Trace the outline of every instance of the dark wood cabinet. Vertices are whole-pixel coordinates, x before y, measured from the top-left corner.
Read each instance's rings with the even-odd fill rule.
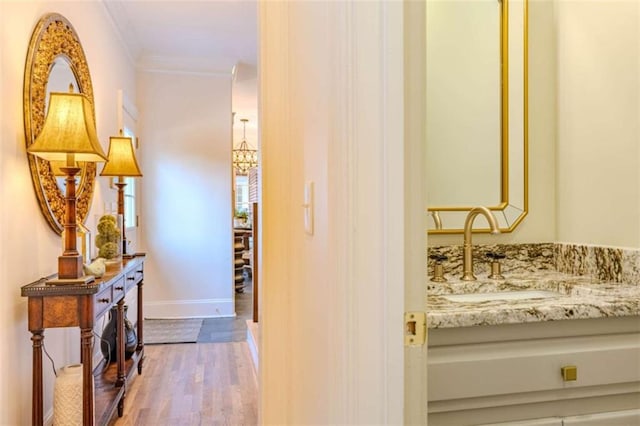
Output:
[[[83,365],[83,425],[106,425],[118,409],[118,415],[122,416],[128,380],[133,376],[135,370],[141,375],[144,356],[143,313],[143,283],[145,254],[139,254],[129,259],[125,259],[121,270],[114,272],[85,285],[47,285],[47,280],[56,277],[54,275],[21,287],[21,295],[28,298],[28,329],[32,333],[33,359],[33,388],[32,425],[42,425],[44,421],[43,412],[43,392],[42,347],[45,329],[61,327],[80,327],[81,349],[80,360]],[[97,320],[108,312],[112,306],[117,306],[117,355],[115,361],[106,366],[104,360],[94,367],[93,362],[94,345],[93,330]],[[135,352],[129,359],[125,359],[124,346],[124,300],[127,293],[137,287],[137,330],[138,344]]]

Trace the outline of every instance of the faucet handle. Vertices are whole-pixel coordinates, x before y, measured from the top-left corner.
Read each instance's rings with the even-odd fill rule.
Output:
[[[448,281],[444,277],[444,272],[442,262],[447,260],[447,256],[437,253],[439,254],[433,254],[428,257],[434,261],[434,273],[430,281],[439,282],[444,282]]]
[[[501,267],[500,260],[505,258],[507,256],[503,253],[499,252],[494,252],[490,251],[485,254],[491,261],[491,272],[488,278],[493,279],[504,279],[504,277],[501,273]]]

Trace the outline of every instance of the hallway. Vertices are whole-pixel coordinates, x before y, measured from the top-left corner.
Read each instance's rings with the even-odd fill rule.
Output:
[[[252,288],[250,280],[246,280],[245,292],[236,294],[236,318],[205,318],[197,343],[146,345],[143,373],[136,377],[126,396],[125,412],[122,418],[115,417],[110,424],[114,426],[179,425],[187,426],[202,425],[257,425],[258,397],[257,378],[246,337],[247,333],[246,320],[252,317]]]
[[[169,425],[173,426],[216,425],[257,425],[258,397],[257,379],[247,342],[231,342],[229,343],[212,343],[149,345],[145,349],[146,355],[143,374],[136,377],[126,396],[125,412],[122,418],[115,417],[110,424],[116,426]]]

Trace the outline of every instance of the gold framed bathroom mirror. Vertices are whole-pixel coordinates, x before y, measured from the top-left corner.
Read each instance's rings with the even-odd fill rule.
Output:
[[[78,36],[70,22],[62,14],[50,13],[41,18],[34,29],[30,42],[25,65],[23,101],[25,134],[25,142],[27,148],[33,143],[43,127],[46,115],[49,92],[67,92],[72,85],[74,92],[83,93],[93,105],[93,90],[87,61]],[[63,229],[65,209],[65,194],[64,181],[60,178],[59,165],[31,155],[27,155],[33,184],[40,208],[48,224],[56,233],[61,234]],[[76,206],[77,220],[80,224],[85,222],[92,201],[96,171],[96,163],[78,163],[82,170],[78,177],[76,193]]]
[[[428,210],[430,214],[428,228],[429,234],[462,233],[467,214],[474,206],[487,206],[494,214],[502,232],[511,232],[526,216],[528,209],[528,36],[528,0],[426,0],[426,134]]]

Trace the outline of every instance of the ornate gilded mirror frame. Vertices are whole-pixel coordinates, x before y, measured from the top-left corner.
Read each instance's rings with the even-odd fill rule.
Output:
[[[79,38],[70,22],[60,14],[53,13],[42,16],[32,34],[26,59],[24,81],[23,103],[24,109],[25,140],[27,148],[34,142],[44,123],[46,114],[47,88],[50,73],[56,59],[63,58],[68,64],[74,76],[80,92],[85,94],[93,105],[93,90],[88,66]],[[52,165],[47,161],[28,154],[28,158],[33,184],[41,210],[49,225],[56,233],[61,234],[63,229],[65,206],[65,197],[58,185]],[[76,194],[77,200],[77,220],[82,224],[86,219],[92,200],[96,171],[96,163],[83,163]]]

